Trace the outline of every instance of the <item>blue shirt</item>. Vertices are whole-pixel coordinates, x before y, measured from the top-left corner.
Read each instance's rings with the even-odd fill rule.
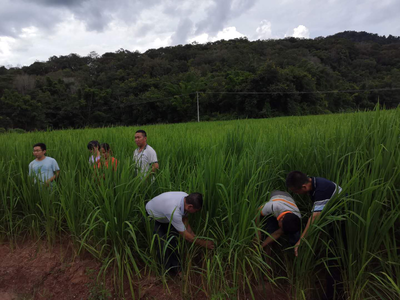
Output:
[[[55,175],[55,172],[60,170],[60,169],[56,160],[50,157],[46,156],[43,160],[39,161],[35,159],[29,165],[29,175],[35,177],[35,184],[36,182],[36,178],[42,183],[44,183],[49,179]]]
[[[324,178],[316,177],[311,177],[312,183],[312,187],[313,189],[309,192],[311,199],[314,203],[313,207],[312,212],[321,212],[325,206],[329,201],[331,199],[337,194],[339,194],[343,189],[335,183],[331,181]]]

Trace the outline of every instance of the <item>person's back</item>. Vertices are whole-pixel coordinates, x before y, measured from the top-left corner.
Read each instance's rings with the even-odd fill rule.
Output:
[[[151,200],[146,204],[146,210],[149,215],[155,218],[158,222],[163,223],[168,223],[171,221],[174,227],[179,231],[183,231],[185,230],[184,226],[182,222],[182,218],[185,214],[184,209],[184,198],[189,195],[184,192],[176,191],[178,192],[168,192],[161,194],[157,196]]]
[[[287,235],[289,244],[292,245],[296,244],[300,236],[300,223],[301,214],[294,200],[289,193],[276,190],[271,193],[269,201],[260,207],[260,216],[266,218],[264,228],[269,235],[262,243],[262,247],[265,248],[283,235]],[[258,233],[258,238],[261,239],[262,235],[260,231]],[[269,247],[267,251],[269,254]]]
[[[313,203],[314,203],[313,212],[317,212],[322,211],[325,206],[334,196],[342,191],[342,188],[332,181],[325,178],[319,177],[311,177],[311,184],[312,188],[309,192],[310,197]]]

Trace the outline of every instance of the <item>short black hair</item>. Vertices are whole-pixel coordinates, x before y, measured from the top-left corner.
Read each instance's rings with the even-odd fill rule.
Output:
[[[300,219],[298,216],[292,213],[289,213],[285,215],[282,221],[282,228],[285,234],[293,234],[300,231],[301,224]]]
[[[100,143],[96,140],[92,140],[94,141],[90,141],[87,146],[88,150],[92,151],[92,150],[96,148],[99,149],[100,149]]]
[[[43,143],[38,143],[34,145],[33,144],[33,148],[38,147],[40,147],[42,151],[43,151],[47,150],[46,145]]]
[[[146,131],[142,130],[137,130],[136,133],[142,133],[144,137],[147,137],[147,135]]]
[[[286,184],[287,188],[301,189],[301,187],[309,181],[309,177],[305,174],[299,171],[293,171],[289,173],[286,178]]]
[[[201,193],[192,193],[187,196],[186,197],[186,204],[190,204],[194,206],[192,207],[195,209],[201,209],[203,205],[203,197]]]
[[[111,150],[109,149],[111,149],[109,144],[107,143],[102,143],[100,148],[105,150],[107,152]]]

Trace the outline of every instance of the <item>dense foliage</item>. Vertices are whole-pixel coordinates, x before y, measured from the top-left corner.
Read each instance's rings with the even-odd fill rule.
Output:
[[[76,54],[50,57],[47,62],[37,62],[21,68],[10,68],[0,67],[0,128],[20,128],[26,130],[92,126],[182,122],[196,119],[196,92],[199,91],[201,120],[249,118],[260,118],[289,115],[319,114],[373,108],[377,101],[389,107],[396,107],[400,101],[399,91],[363,92],[364,90],[400,87],[400,37],[384,37],[363,32],[344,32],[324,38],[306,39],[287,38],[280,40],[262,40],[251,42],[245,38],[204,44],[190,44],[149,50],[144,53],[132,52],[123,49],[100,56],[94,52],[82,57]],[[356,90],[348,93],[295,93],[300,92],[333,91]],[[238,92],[255,92],[264,94],[238,94]]]
[[[23,134],[7,133],[0,136],[0,242],[13,244],[23,237],[30,239],[47,239],[50,245],[62,239],[73,240],[76,251],[85,249],[102,262],[105,270],[114,270],[116,284],[129,284],[136,295],[140,294],[140,277],[149,274],[165,279],[155,254],[158,244],[152,233],[152,225],[144,211],[145,203],[159,193],[178,190],[203,193],[205,204],[202,211],[189,217],[193,230],[198,236],[215,240],[216,248],[210,251],[179,239],[184,274],[180,281],[183,299],[198,299],[197,292],[205,293],[210,299],[257,299],[275,298],[271,293],[266,295],[265,284],[275,286],[293,299],[322,299],[327,262],[334,258],[327,253],[333,253],[341,269],[345,290],[345,299],[400,299],[400,150],[400,108],[394,110],[313,116],[146,126],[150,144],[157,151],[160,169],[153,184],[141,180],[132,167],[132,153],[136,146],[133,137],[138,128],[124,127],[27,133]],[[253,243],[256,230],[255,218],[259,207],[268,199],[271,191],[275,189],[285,190],[285,176],[291,170],[300,170],[312,176],[320,176],[335,181],[343,188],[343,192],[331,201],[300,245],[299,256],[295,259],[293,249],[285,249],[285,245],[275,245],[271,257]],[[49,156],[56,159],[61,169],[60,177],[53,190],[34,185],[28,175],[28,163],[33,160],[32,145],[37,142],[46,142]],[[88,163],[87,142],[94,139],[109,143],[118,162],[118,171],[106,170],[103,181]],[[295,199],[303,215],[303,229],[312,207],[311,199],[306,195]],[[337,230],[346,230],[345,239],[341,240],[341,234],[327,235],[327,229],[339,220],[344,225]],[[131,280],[123,280],[127,275]]]

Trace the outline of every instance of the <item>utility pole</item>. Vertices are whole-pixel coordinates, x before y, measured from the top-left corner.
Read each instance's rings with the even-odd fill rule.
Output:
[[[200,122],[199,106],[199,94],[200,93],[196,92],[197,96],[197,114],[198,122]]]

